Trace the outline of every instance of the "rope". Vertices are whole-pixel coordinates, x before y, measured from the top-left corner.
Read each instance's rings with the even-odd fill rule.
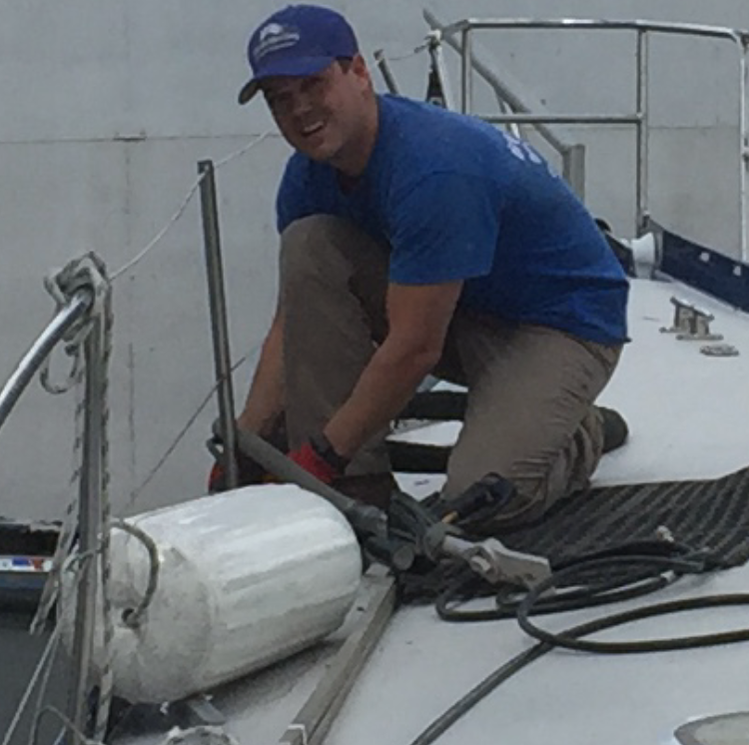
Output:
[[[59,637],[59,630],[55,627],[45,647],[13,717],[2,741],[2,745],[9,745],[14,735],[23,714],[28,704],[37,681],[44,671],[48,663],[53,659]],[[48,676],[47,674],[43,682],[42,690],[46,689],[46,683]]]
[[[129,500],[126,506],[126,510],[132,507],[145,489],[160,471],[202,412],[211,401],[215,392],[222,381],[219,381],[213,386],[183,427],[180,430],[158,461],[138,487],[131,492]],[[245,355],[238,360],[231,368],[231,372],[234,372],[252,356],[258,347],[256,346]]]
[[[110,548],[110,527],[118,527],[141,539],[149,552],[151,563],[148,586],[143,601],[126,619],[129,624],[137,625],[156,591],[158,579],[158,554],[152,540],[145,533],[124,523],[111,521],[108,493],[110,478],[108,464],[109,444],[107,434],[109,412],[107,403],[108,381],[107,373],[112,350],[111,334],[112,328],[111,286],[115,280],[129,272],[155,248],[184,213],[204,178],[203,173],[192,185],[172,217],[150,242],[129,261],[106,278],[105,265],[92,253],[85,258],[92,263],[105,280],[96,287],[98,299],[85,321],[68,336],[66,351],[73,359],[72,367],[65,380],[59,384],[51,383],[48,360],[40,374],[41,385],[51,394],[62,394],[74,388],[76,392],[74,420],[73,465],[70,486],[74,492],[79,491],[82,461],[85,402],[83,392],[84,370],[82,348],[89,333],[99,333],[102,353],[100,358],[102,387],[102,427],[101,542],[98,550],[101,572],[102,609],[104,632],[104,659],[100,676],[100,692],[95,725],[95,739],[89,741],[63,714],[53,707],[40,708],[43,691],[40,695],[34,720],[33,741],[37,737],[39,721],[45,713],[53,713],[84,743],[98,743],[103,739],[107,726],[110,706],[113,695],[112,646],[114,631],[108,588],[111,576]],[[67,508],[48,578],[36,613],[31,625],[31,633],[39,633],[44,628],[59,594],[62,567],[71,553],[75,541],[77,521],[76,508],[77,500],[74,496]],[[217,388],[216,384],[158,463],[138,489],[131,493],[130,507],[160,469],[210,400]],[[7,745],[25,707],[32,689],[51,652],[52,640],[45,651],[2,745]],[[79,268],[74,261],[53,280],[48,277],[45,283],[58,304],[68,301],[70,292],[60,285],[65,272],[72,274]],[[269,137],[272,132],[267,132],[215,163],[217,169],[240,157]],[[78,554],[68,568],[74,568],[90,557]],[[232,366],[232,372],[247,360],[248,354]],[[58,634],[56,629],[52,638],[56,646]]]
[[[47,667],[40,685],[34,712],[34,716],[32,721],[36,721],[41,714],[44,705],[44,701],[47,691],[50,677],[53,669],[55,657],[58,648],[61,635],[56,626],[51,635],[52,647]]]
[[[58,718],[66,730],[74,735],[76,745],[106,745],[100,740],[89,738],[75,726],[73,722],[55,706],[47,705],[42,709],[34,723],[31,741],[31,745],[36,745],[38,738],[40,723],[44,715],[51,714]]]
[[[112,667],[114,655],[113,647],[114,627],[109,589],[111,576],[110,546],[111,534],[109,528],[111,520],[111,508],[109,496],[110,473],[109,468],[109,441],[108,434],[109,412],[108,402],[109,382],[108,372],[112,353],[112,340],[113,318],[111,295],[111,282],[107,282],[103,302],[103,313],[96,325],[96,330],[100,335],[101,347],[101,358],[94,363],[100,365],[101,371],[102,428],[101,447],[101,483],[100,544],[99,558],[101,570],[101,581],[104,660],[100,676],[100,691],[94,730],[94,740],[102,741],[106,733],[113,694],[114,684]],[[102,276],[106,277],[105,268],[101,266]]]
[[[156,247],[182,215],[200,186],[205,174],[201,174],[192,185],[174,214],[167,223],[155,236],[151,241],[128,262],[110,275],[110,282],[115,282],[118,278],[132,269]],[[270,136],[270,131],[256,137],[252,142],[227,156],[215,164],[215,170],[240,157]]]
[[[412,49],[410,52],[398,55],[383,55],[382,58],[388,62],[397,62],[406,60],[418,55],[429,48],[429,42],[426,42]]]
[[[111,524],[112,528],[119,529],[131,535],[144,544],[149,556],[150,566],[147,587],[142,600],[135,609],[129,609],[123,613],[123,621],[131,628],[137,628],[157,589],[160,566],[159,553],[155,542],[147,533],[136,526],[119,519]]]

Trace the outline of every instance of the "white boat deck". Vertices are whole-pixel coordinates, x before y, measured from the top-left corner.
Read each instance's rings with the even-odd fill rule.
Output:
[[[630,310],[631,343],[602,401],[623,411],[631,426],[631,441],[623,449],[604,458],[595,481],[600,484],[715,477],[749,464],[749,317],[678,283],[634,280]],[[606,656],[555,650],[496,689],[439,740],[442,745],[505,743],[516,745],[657,745],[671,742],[674,729],[692,718],[749,709],[749,644],[645,655]],[[399,608],[357,681],[326,741],[331,745],[405,745],[488,674],[533,643],[513,621],[453,625],[440,620],[431,606]],[[266,745],[277,741],[318,682],[349,624],[331,642],[214,693],[212,701],[228,718],[226,730],[244,745]],[[559,631],[603,613],[667,599],[739,591],[749,589],[749,566],[705,576],[683,579],[668,589],[636,601],[594,610],[543,617],[543,625]],[[602,638],[618,640],[715,632],[748,625],[746,608],[674,615],[607,632]],[[716,315],[712,329],[740,351],[739,357],[716,358],[700,354],[700,342],[679,341],[659,329],[672,323],[674,294]],[[444,442],[455,435],[454,425],[437,425],[402,435],[413,440]],[[412,493],[429,493],[439,483],[432,477],[411,476],[403,482]]]

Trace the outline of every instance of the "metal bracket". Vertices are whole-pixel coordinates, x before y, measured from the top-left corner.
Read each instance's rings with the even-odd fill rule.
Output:
[[[723,339],[723,335],[710,333],[709,323],[714,320],[714,316],[698,308],[692,304],[672,297],[671,301],[675,308],[673,325],[669,327],[663,327],[659,330],[663,333],[674,333],[677,340],[693,341],[719,341]]]
[[[383,575],[379,567],[371,571],[373,589],[366,610],[356,626],[334,657],[322,679],[280,739],[280,745],[322,745],[324,740],[358,675],[385,630],[396,608],[396,586],[393,576]]]
[[[708,344],[710,345],[705,345],[700,348],[700,352],[706,356],[719,357],[734,357],[739,355],[739,351],[735,346],[728,344]]]
[[[506,582],[531,589],[552,574],[548,560],[539,556],[518,552],[508,548],[494,537],[477,543],[470,542],[449,534],[445,534],[441,544],[441,550],[445,553],[463,559],[477,573],[492,584]]]
[[[743,742],[749,742],[745,736],[749,728],[749,712],[738,712],[729,714],[709,717],[696,720],[679,727],[674,734],[677,742],[683,745],[727,745],[734,742],[738,745]]]
[[[179,717],[183,727],[207,726],[220,727],[226,724],[226,718],[222,712],[216,708],[205,694],[199,694],[192,697],[170,704],[170,711]]]

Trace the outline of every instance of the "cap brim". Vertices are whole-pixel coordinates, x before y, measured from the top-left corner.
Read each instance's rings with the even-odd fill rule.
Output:
[[[312,75],[321,71],[330,65],[335,61],[336,57],[305,57],[294,59],[289,59],[265,66],[262,71],[245,84],[238,95],[238,104],[243,105],[250,101],[258,91],[263,80],[272,77],[294,77]]]
[[[241,89],[238,96],[238,103],[241,105],[248,103],[255,95],[259,89],[259,79],[251,79]]]

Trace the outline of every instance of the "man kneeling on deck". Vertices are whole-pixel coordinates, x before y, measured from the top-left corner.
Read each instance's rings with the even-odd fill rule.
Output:
[[[260,90],[284,138],[296,151],[288,161],[277,197],[277,222],[281,237],[279,301],[238,426],[270,438],[281,413],[285,416],[290,458],[320,479],[355,497],[384,507],[394,486],[383,437],[428,373],[468,387],[464,425],[449,460],[444,498],[454,497],[492,470],[513,482],[519,495],[511,513],[518,522],[538,518],[555,502],[586,486],[604,450],[621,445],[628,433],[620,415],[593,405],[612,375],[626,339],[627,279],[591,215],[540,155],[527,144],[475,118],[400,97],[376,94],[352,28],[338,12],[318,6],[298,5],[285,8],[264,21],[249,39],[248,56],[253,76],[238,95],[244,105]]]

